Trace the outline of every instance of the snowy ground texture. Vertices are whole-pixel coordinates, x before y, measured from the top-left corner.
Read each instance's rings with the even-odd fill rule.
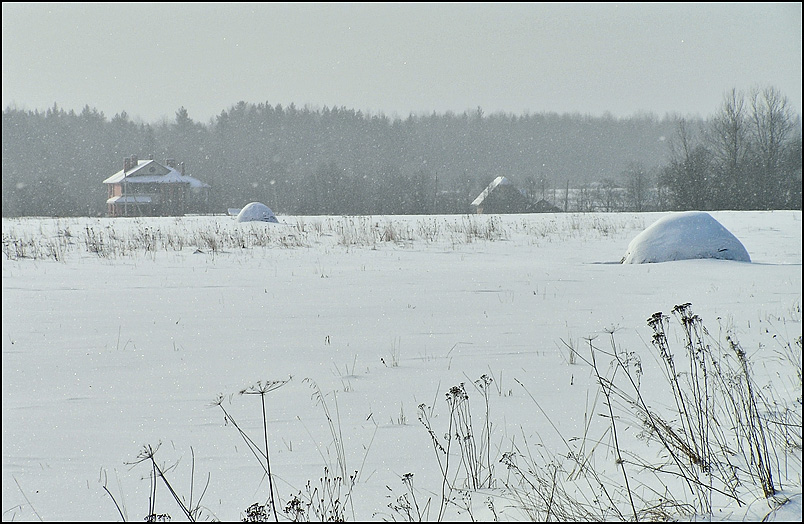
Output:
[[[237,426],[264,451],[266,429],[278,520],[342,517],[348,520],[601,520],[675,518],[728,521],[801,519],[801,355],[802,213],[796,212],[711,212],[747,249],[751,262],[705,259],[646,264],[619,264],[634,237],[667,213],[385,217],[278,217],[280,224],[238,222],[230,216],[147,219],[3,219],[2,302],[2,520],[144,520],[149,514],[189,520],[166,486],[166,478],[194,520],[237,520],[271,506],[264,456],[250,448]],[[683,425],[647,320],[657,311],[666,315],[667,340],[684,381],[692,374],[685,351],[685,334],[672,309],[686,302],[707,329],[708,352],[731,363],[727,334],[745,350],[756,389],[769,401],[760,405],[763,421],[786,412],[792,442],[772,442],[772,474],[778,496],[767,501],[744,454],[734,447],[711,459],[738,472],[730,488],[690,465],[676,447],[681,466],[645,427],[634,407],[613,389],[601,386],[590,361],[593,354],[599,373],[633,398],[625,370],[638,379],[645,402],[680,433]],[[677,474],[682,467],[701,482],[738,495],[739,500],[690,484]],[[245,394],[272,381],[289,381],[265,395],[265,427],[260,395]],[[162,472],[153,495],[153,464],[142,454],[149,445]],[[627,359],[626,367],[612,367],[612,352]],[[726,420],[706,431],[728,433]]]

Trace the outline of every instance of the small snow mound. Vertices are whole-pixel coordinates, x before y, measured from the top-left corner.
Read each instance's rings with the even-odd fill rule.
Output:
[[[630,243],[621,263],[639,264],[694,259],[719,259],[751,262],[750,257],[746,249],[736,237],[708,213],[693,211],[672,214],[658,220],[635,237]]]
[[[259,202],[252,202],[241,209],[237,216],[237,222],[243,222],[260,221],[265,222],[278,223],[278,220],[273,212],[265,205]]]

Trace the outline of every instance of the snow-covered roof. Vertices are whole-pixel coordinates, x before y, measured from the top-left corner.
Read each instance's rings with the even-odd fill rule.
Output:
[[[482,203],[494,189],[501,185],[513,185],[506,177],[502,176],[497,176],[489,185],[471,204],[473,206],[478,206],[482,204]]]
[[[621,262],[636,264],[695,259],[718,259],[751,262],[750,256],[741,242],[721,224],[707,212],[691,211],[670,214],[658,220],[635,237],[630,243],[626,253]]]
[[[136,166],[127,171],[121,170],[102,182],[106,184],[114,184],[121,183],[125,180],[126,183],[185,183],[194,188],[201,188],[210,187],[209,185],[189,175],[183,175],[177,170],[171,167],[166,166],[154,160],[139,160]],[[158,168],[165,174],[144,174],[150,171],[149,166]]]

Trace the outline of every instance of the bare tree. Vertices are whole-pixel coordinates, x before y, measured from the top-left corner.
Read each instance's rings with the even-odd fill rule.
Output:
[[[670,164],[664,168],[661,182],[670,193],[671,207],[678,210],[704,210],[712,208],[711,190],[710,186],[711,178],[711,154],[708,149],[696,141],[693,134],[686,121],[682,119],[677,122],[676,134],[671,143],[671,155]]]
[[[576,209],[579,212],[592,212],[594,209],[595,200],[591,184],[587,183],[582,183],[576,188],[574,197]]]
[[[648,206],[651,182],[645,166],[639,162],[630,162],[622,174],[625,181],[627,208],[632,211],[641,212],[646,210]]]
[[[802,139],[800,118],[795,126],[797,129],[786,154],[786,159],[784,163],[785,179],[788,189],[787,209],[802,209]]]
[[[751,95],[752,123],[752,136],[757,169],[754,178],[754,185],[758,208],[771,209],[775,207],[783,207],[786,187],[783,166],[785,151],[790,145],[790,140],[793,129],[794,117],[787,98],[775,88],[769,87],[762,90],[754,90]]]
[[[749,121],[742,92],[733,89],[725,95],[719,111],[711,120],[706,135],[706,141],[712,154],[715,179],[712,184],[714,205],[721,208],[737,208],[744,207],[750,199],[752,194],[748,164],[748,155],[750,147]]]
[[[609,178],[605,178],[596,184],[594,192],[594,199],[602,210],[606,212],[611,212],[621,210],[622,206],[621,189],[613,179]]]

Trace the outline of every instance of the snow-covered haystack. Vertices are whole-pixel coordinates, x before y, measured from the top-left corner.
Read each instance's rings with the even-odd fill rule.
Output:
[[[751,262],[750,257],[746,249],[736,237],[708,213],[695,211],[671,214],[658,220],[635,237],[630,243],[621,263],[640,264],[692,259],[719,259]]]
[[[237,216],[237,222],[243,222],[260,221],[265,222],[278,223],[278,220],[272,210],[265,205],[259,202],[253,202],[248,204],[243,208],[240,211]]]

